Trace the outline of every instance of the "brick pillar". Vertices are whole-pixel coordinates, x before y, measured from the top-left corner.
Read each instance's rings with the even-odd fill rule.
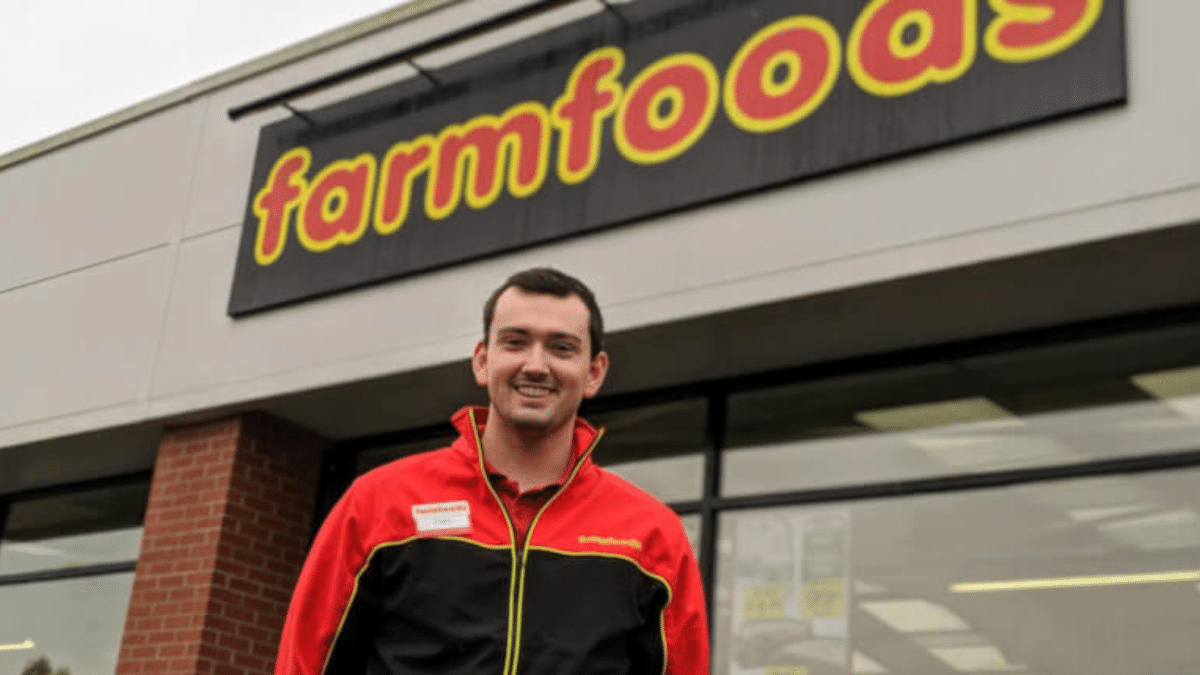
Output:
[[[323,441],[311,433],[265,415],[253,414],[233,419],[167,430],[159,448],[145,520],[143,537],[116,675],[268,675],[272,672],[279,635],[290,594],[304,558],[310,534]]]

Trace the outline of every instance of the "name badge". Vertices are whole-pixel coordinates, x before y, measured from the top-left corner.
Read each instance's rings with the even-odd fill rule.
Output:
[[[470,508],[468,501],[456,501],[439,503],[412,505],[412,512],[418,535],[439,535],[466,534],[471,532]]]

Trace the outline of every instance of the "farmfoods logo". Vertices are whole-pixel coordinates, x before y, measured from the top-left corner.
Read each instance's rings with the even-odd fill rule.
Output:
[[[573,234],[878,158],[1124,99],[1122,6],[1118,0],[778,0],[771,2],[660,3],[662,15],[645,19],[644,26],[675,16],[678,28],[622,43],[606,15],[589,20],[606,44],[586,51],[567,67],[551,68],[508,86],[474,88],[464,96],[338,136],[304,142],[304,128],[291,121],[263,129],[230,312],[238,313]],[[480,59],[480,67],[506,61],[506,52],[523,53],[518,45]],[[656,3],[644,0],[628,7],[645,13]],[[517,99],[510,91],[536,94]]]

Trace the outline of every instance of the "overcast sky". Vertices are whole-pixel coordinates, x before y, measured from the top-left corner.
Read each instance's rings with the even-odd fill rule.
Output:
[[[401,0],[135,0],[0,0],[0,154],[36,141],[330,29],[407,2]]]

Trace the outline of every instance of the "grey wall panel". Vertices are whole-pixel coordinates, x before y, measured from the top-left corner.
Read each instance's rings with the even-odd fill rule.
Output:
[[[1135,192],[1141,194],[1200,184],[1200,97],[1196,67],[1200,60],[1200,43],[1195,36],[1196,26],[1200,25],[1200,3],[1142,0],[1129,3],[1127,18],[1129,29],[1130,98],[1132,111],[1130,147]],[[1114,144],[1110,161],[1119,161],[1123,150]]]
[[[159,329],[170,250],[165,247],[0,294],[0,313],[4,327],[0,338],[0,428],[135,401],[142,395],[148,379]]]
[[[11,288],[159,245],[176,236],[182,224],[199,136],[202,106],[194,102],[172,108],[25,162],[0,170],[0,290]]]
[[[497,272],[480,277],[479,270],[490,265],[469,266],[270,311],[236,320],[224,315],[239,232],[228,230],[183,242],[162,339],[161,354],[153,382],[152,395],[157,398],[204,388],[257,380],[269,387],[271,379],[286,378],[297,371],[316,371],[338,382],[340,373],[371,374],[360,370],[362,360],[386,353],[413,367],[420,365],[430,350],[442,350],[449,340],[467,341],[465,347],[449,352],[458,358],[469,349],[484,291],[504,278]]]

